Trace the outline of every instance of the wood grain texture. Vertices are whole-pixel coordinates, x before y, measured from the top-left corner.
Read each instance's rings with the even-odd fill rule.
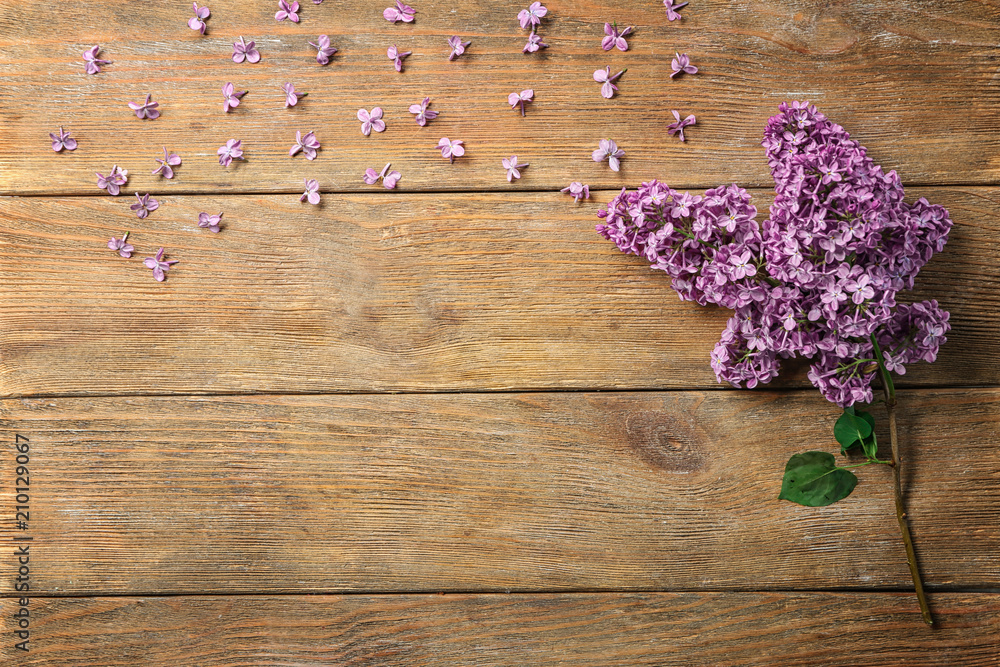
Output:
[[[790,454],[813,449],[836,452],[831,430],[838,411],[813,392],[560,393],[478,394],[20,399],[2,401],[4,443],[18,433],[32,441],[31,549],[39,565],[31,573],[34,594],[92,594],[634,590],[909,588],[909,575],[895,520],[887,467],[859,469],[860,486],[849,499],[827,508],[809,509],[777,500],[782,470]],[[1000,390],[913,390],[901,392],[900,436],[908,463],[905,482],[914,537],[928,587],[999,587],[1000,508]],[[5,522],[0,541],[10,543],[14,528]],[[4,466],[0,479],[9,489],[13,470]],[[3,578],[2,592],[12,593],[12,578]]]
[[[940,594],[934,599],[939,626],[932,631],[923,626],[907,595],[888,593],[646,593],[618,594],[319,596],[213,596],[32,599],[33,633],[28,655],[15,651],[5,641],[0,650],[8,667],[76,666],[81,667],[275,667],[429,665],[497,666],[562,665],[577,667],[651,666],[662,667],[799,667],[806,664],[848,667],[994,667],[1000,663],[1000,596],[993,594]],[[0,627],[10,622],[13,600],[0,599]]]
[[[303,5],[299,25],[273,20],[276,3],[215,0],[205,37],[187,28],[190,4],[83,0],[60,5],[60,12],[39,12],[20,1],[0,1],[0,76],[0,194],[99,194],[93,174],[119,164],[133,175],[125,192],[293,192],[312,177],[327,191],[362,191],[364,169],[390,162],[403,173],[400,190],[481,190],[556,189],[578,179],[594,187],[617,188],[657,176],[675,185],[708,187],[733,181],[766,188],[771,182],[759,143],[765,121],[783,100],[810,99],[855,135],[886,170],[897,169],[906,182],[926,184],[991,184],[1000,181],[1000,89],[995,61],[1000,9],[995,3],[914,1],[905,3],[781,0],[753,3],[708,0],[687,6],[683,20],[669,23],[659,2],[547,2],[550,12],[540,31],[551,47],[533,56],[521,53],[527,34],[516,22],[517,4],[429,0],[419,4],[416,23],[391,25],[381,17],[382,5],[356,0]],[[600,50],[605,20],[637,27],[628,52]],[[619,175],[589,159],[599,139],[609,137],[627,151]],[[324,147],[315,163],[287,156],[297,130],[316,132]],[[605,66],[627,70],[615,99],[603,100],[591,73]],[[228,170],[217,165],[216,149],[229,138],[243,138],[248,160]],[[386,133],[364,138],[355,112],[376,106],[386,109]],[[257,40],[263,59],[256,66],[231,62],[232,44],[241,35]],[[150,176],[163,145],[185,160],[173,182]],[[699,119],[685,144],[665,134],[673,107]],[[81,146],[73,154],[53,154],[47,135],[61,126],[73,131]],[[161,103],[161,119],[140,122],[126,105],[148,93]],[[420,129],[406,108],[429,94],[442,116]],[[95,77],[84,74],[81,53],[97,42],[112,63]],[[324,32],[340,50],[328,67],[319,66],[308,43]],[[442,136],[465,140],[469,153],[452,166],[434,148]],[[228,81],[249,92],[236,113],[223,114],[220,87]],[[688,53],[701,72],[671,80],[670,59],[676,51]],[[514,153],[530,165],[521,181],[508,185],[500,161]],[[537,99],[524,117],[509,108],[508,93],[532,87]],[[392,42],[414,52],[398,75],[384,53]],[[457,34],[473,42],[464,57],[449,63],[446,37]],[[284,109],[281,84],[291,82],[310,95],[293,109]]]
[[[497,390],[567,388],[611,389],[719,387],[707,361],[730,312],[681,302],[663,272],[653,271],[638,258],[625,256],[595,232],[597,203],[612,196],[603,191],[581,206],[559,193],[439,195],[329,195],[318,210],[290,196],[221,197],[169,196],[147,221],[136,220],[125,201],[93,198],[11,198],[0,205],[0,391],[5,395],[268,392]],[[996,322],[1000,276],[1000,198],[995,190],[980,188],[910,188],[910,197],[924,196],[949,208],[956,223],[948,247],[923,270],[915,298],[937,298],[952,314],[953,329],[937,363],[913,365],[900,382],[906,385],[985,385],[1000,381],[1000,345]],[[165,283],[156,283],[141,261],[162,246],[177,261]],[[106,240],[127,230],[137,250],[133,259],[124,260],[106,248]],[[198,211],[224,212],[224,231],[215,235],[196,225]],[[787,383],[806,387],[805,367],[789,365]],[[755,192],[762,217],[771,195]]]

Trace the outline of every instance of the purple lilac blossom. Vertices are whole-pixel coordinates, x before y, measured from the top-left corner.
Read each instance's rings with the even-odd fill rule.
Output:
[[[100,50],[100,45],[95,45],[83,53],[83,59],[85,63],[85,70],[87,74],[96,74],[100,72],[100,65],[110,64],[113,62],[96,58]]]
[[[671,78],[679,74],[684,73],[694,74],[698,72],[698,68],[690,64],[690,60],[687,54],[680,54],[675,52],[675,58],[672,59],[671,63],[672,71]]]
[[[127,238],[130,232],[126,232],[120,240],[115,237],[112,237],[107,244],[108,248],[118,252],[121,257],[126,258],[130,258],[132,253],[135,249],[132,245],[127,243]]]
[[[583,184],[579,182],[572,182],[569,186],[560,190],[562,192],[568,194],[573,197],[577,204],[582,199],[589,199],[589,186]]]
[[[522,164],[518,164],[518,159],[516,155],[512,155],[511,157],[502,159],[502,164],[506,172],[507,181],[510,182],[515,179],[520,179],[521,175],[519,170],[530,165],[526,163]]]
[[[136,192],[137,203],[130,206],[131,210],[135,211],[138,218],[142,219],[147,217],[149,213],[158,209],[159,205],[158,201],[151,198],[149,194],[140,195]]]
[[[210,18],[210,11],[207,6],[199,7],[196,1],[193,5],[194,16],[188,21],[188,26],[193,30],[199,31],[203,36],[206,31],[206,27],[205,19]]]
[[[408,23],[414,21],[415,10],[411,7],[403,3],[399,0],[395,0],[396,7],[391,7],[387,8],[383,11],[383,15],[386,20],[392,23],[400,21]]]
[[[304,192],[300,197],[300,201],[304,201],[308,200],[309,204],[318,205],[320,202],[320,197],[318,181],[314,179],[304,179],[306,188]]]
[[[255,41],[247,43],[241,35],[240,41],[233,44],[233,51],[232,60],[237,63],[241,63],[245,60],[251,63],[255,63],[259,62],[261,57],[259,52],[255,47]]]
[[[289,151],[289,155],[293,156],[301,150],[308,160],[314,160],[317,155],[317,150],[321,147],[319,142],[312,131],[303,136],[300,131],[296,131],[296,142]]]
[[[206,228],[215,233],[219,233],[221,220],[223,213],[221,212],[217,215],[211,215],[206,212],[201,212],[199,215],[199,227]]]
[[[156,108],[160,105],[156,102],[151,101],[151,95],[147,93],[145,103],[135,103],[129,102],[128,105],[135,113],[139,119],[148,119],[152,120],[158,118],[161,112]]]
[[[629,27],[619,31],[616,24],[605,23],[604,31],[606,36],[602,39],[602,48],[606,51],[616,47],[623,52],[628,50],[628,43],[624,38],[633,31],[633,27]]]
[[[175,153],[168,153],[166,148],[163,147],[164,159],[156,158],[155,161],[160,164],[152,173],[153,176],[159,174],[165,178],[172,179],[174,174],[172,167],[179,166],[182,162],[180,156]]]
[[[382,119],[383,111],[380,107],[374,107],[370,113],[363,108],[358,110],[357,115],[358,120],[362,122],[361,132],[368,137],[374,129],[375,132],[383,132],[386,127],[385,123]]]
[[[460,36],[453,36],[447,39],[451,50],[448,60],[452,60],[464,54],[466,47],[470,45],[472,41],[463,42]]]
[[[294,0],[290,2],[286,0],[279,0],[278,4],[279,8],[275,15],[275,21],[282,21],[287,19],[295,23],[299,23],[299,18],[297,14],[299,7],[299,3]]]
[[[241,97],[245,95],[248,91],[236,91],[234,85],[230,81],[222,87],[222,93],[224,97],[224,112],[228,113],[230,109],[239,106]]]
[[[329,36],[324,34],[319,36],[316,43],[309,42],[310,45],[317,49],[318,52],[316,58],[317,62],[321,65],[325,65],[328,64],[332,55],[337,52],[336,48],[331,46]]]
[[[614,171],[619,171],[620,165],[620,158],[624,156],[625,151],[618,148],[616,143],[612,140],[602,139],[599,143],[599,148],[592,153],[592,159],[596,162],[600,162],[608,158],[610,168]]]
[[[242,140],[229,139],[226,145],[220,147],[217,152],[219,156],[219,164],[225,166],[229,166],[234,159],[243,159]]]
[[[400,172],[395,170],[388,172],[391,163],[387,163],[381,172],[377,172],[372,168],[367,168],[363,179],[365,183],[371,185],[377,183],[381,178],[384,186],[388,189],[394,189],[401,176]]]
[[[402,72],[403,65],[401,60],[413,53],[409,51],[405,52],[400,52],[395,44],[387,48],[387,56],[389,59],[394,61],[394,66],[397,72]]]
[[[465,149],[462,140],[450,140],[446,137],[439,139],[438,147],[441,151],[442,157],[449,158],[450,162],[454,162],[455,157],[459,157],[465,155]]]
[[[508,98],[508,102],[514,110],[520,105],[522,116],[525,116],[525,103],[533,102],[533,89],[524,89],[520,93],[514,92],[509,94]]]
[[[285,83],[282,88],[286,95],[285,104],[286,108],[294,106],[297,104],[298,100],[308,95],[308,93],[297,93],[293,84],[289,83]]]
[[[922,198],[906,204],[902,184],[894,170],[886,173],[867,156],[867,150],[809,103],[783,103],[766,126],[763,143],[777,192],[768,217],[759,225],[749,193],[736,185],[722,186],[693,197],[653,180],[633,192],[623,191],[598,214],[603,220],[596,230],[626,253],[638,255],[673,278],[672,285],[682,299],[735,310],[710,358],[718,380],[750,388],[776,377],[780,359],[802,356],[813,360],[807,376],[827,399],[843,407],[873,400],[871,384],[876,368],[872,334],[883,351],[887,368],[901,375],[914,360],[933,362],[949,328],[948,314],[934,301],[897,305],[897,292],[913,288],[915,276],[933,254],[943,249],[952,223],[945,209]]]
[[[538,51],[542,48],[547,48],[548,44],[544,43],[538,35],[534,31],[528,36],[528,41],[522,50],[523,53],[533,53]]]
[[[531,4],[527,9],[522,9],[517,16],[522,29],[536,26],[541,24],[541,18],[547,15],[548,9],[536,1]]]
[[[681,120],[679,112],[676,110],[670,110],[675,119],[675,122],[668,125],[668,135],[673,136],[675,133],[678,134],[681,141],[685,141],[684,130],[685,127],[696,124],[696,117],[692,114]]]
[[[95,172],[98,177],[97,183],[99,188],[106,189],[109,194],[116,196],[120,193],[121,186],[127,184],[127,170],[121,169],[115,164],[107,177],[98,172]]]
[[[64,132],[63,128],[60,126],[58,135],[50,133],[50,137],[52,142],[52,151],[59,152],[63,150],[72,151],[77,148],[77,141],[71,137],[69,132]]]
[[[409,112],[415,115],[415,121],[420,126],[425,126],[428,120],[432,120],[438,116],[438,112],[428,109],[430,102],[430,98],[426,96],[420,104],[414,104],[409,107]]]
[[[678,11],[689,4],[685,2],[675,4],[672,0],[662,0],[666,8],[666,14],[669,21],[679,20],[683,18]]]
[[[177,263],[177,260],[163,261],[164,249],[161,247],[155,257],[146,257],[143,264],[148,268],[152,269],[154,278],[161,282],[165,280],[165,271],[169,270],[172,264]]]
[[[611,99],[619,88],[613,83],[628,70],[623,70],[612,76],[610,73],[610,66],[606,66],[605,68],[596,70],[593,75],[594,80],[601,83],[601,95],[607,99]]]

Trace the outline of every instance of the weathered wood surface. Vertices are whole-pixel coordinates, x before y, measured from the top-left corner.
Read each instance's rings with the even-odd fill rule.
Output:
[[[813,449],[837,451],[830,432],[838,411],[813,392],[742,392],[451,394],[389,395],[7,399],[1,403],[5,443],[19,433],[31,441],[31,523],[27,533],[4,522],[0,542],[9,544],[13,534],[33,536],[32,591],[36,594],[94,594],[623,590],[816,589],[834,588],[907,589],[909,576],[894,514],[888,467],[859,468],[860,485],[851,497],[829,508],[808,509],[778,500],[781,474],[790,454]],[[908,462],[905,481],[915,541],[928,587],[999,587],[1000,390],[909,390],[901,393],[900,435]],[[3,466],[2,487],[12,487],[13,466]],[[2,578],[0,591],[12,594],[13,578]]]
[[[560,193],[434,195],[329,195],[319,210],[288,195],[232,197],[168,196],[147,220],[137,221],[125,202],[108,198],[11,198],[0,205],[0,391],[4,395],[535,389],[560,388],[609,389],[719,387],[707,361],[730,312],[679,301],[665,273],[651,270],[639,258],[625,256],[594,231],[597,206],[613,194],[602,191],[580,206]],[[952,314],[953,329],[936,364],[913,364],[902,385],[981,385],[998,383],[1000,351],[996,314],[1000,308],[1000,195],[986,188],[910,188],[910,196],[924,196],[949,208],[956,224],[947,248],[922,271],[916,298],[937,298]],[[162,246],[177,261],[165,283],[156,283],[141,261]],[[137,251],[130,261],[106,248],[107,240],[128,230]],[[216,235],[197,226],[198,211],[223,212],[224,231]],[[794,384],[805,386],[804,367],[788,370]],[[755,192],[763,216],[771,195]]]
[[[429,1],[418,3],[416,23],[389,25],[380,14],[387,2],[302,3],[300,24],[274,22],[275,2],[212,1],[208,35],[200,36],[185,25],[192,12],[188,2],[61,2],[58,12],[46,12],[17,0],[0,1],[0,194],[99,194],[94,173],[118,164],[131,172],[126,192],[293,192],[312,177],[327,191],[364,190],[360,175],[389,161],[404,174],[399,189],[467,190],[554,189],[576,179],[610,189],[656,177],[684,186],[709,186],[732,182],[765,187],[771,183],[759,143],[765,121],[783,100],[810,99],[855,135],[887,169],[898,169],[906,182],[929,184],[987,184],[1000,182],[1000,96],[995,61],[1000,9],[995,3],[918,1],[897,5],[874,0],[838,3],[782,0],[748,4],[705,0],[686,7],[681,21],[669,23],[660,2],[547,2],[550,12],[540,31],[551,48],[534,55],[521,53],[527,33],[517,25],[518,4]],[[620,175],[589,159],[599,138],[612,137],[627,151]],[[604,21],[637,27],[628,52],[600,50]],[[315,130],[324,147],[315,163],[287,156],[297,130]],[[615,99],[603,100],[591,73],[604,65],[627,70]],[[363,137],[355,116],[358,108],[384,107],[388,129],[383,135]],[[686,144],[665,135],[672,107],[699,118]],[[217,165],[216,149],[232,137],[244,139],[247,162],[227,169]],[[150,176],[163,145],[185,160],[173,182]],[[256,40],[263,58],[258,65],[232,63],[232,42],[241,35]],[[53,154],[47,135],[61,126],[71,130],[81,145],[74,153]],[[148,93],[161,104],[161,118],[141,122],[126,105]],[[469,153],[452,166],[434,148],[442,136],[465,140]],[[96,76],[84,74],[81,53],[95,43],[112,63]],[[340,50],[329,65],[320,67],[308,42],[326,33]],[[441,116],[423,129],[406,109],[428,95]],[[229,81],[249,93],[235,113],[223,114],[220,87]],[[676,51],[688,53],[701,72],[670,80],[670,59]],[[499,161],[514,153],[530,164],[522,179],[509,186]],[[524,117],[509,108],[507,94],[532,87],[537,97]],[[464,57],[449,63],[446,37],[457,34],[473,42]],[[287,81],[309,95],[295,109],[284,109],[280,86]],[[413,53],[399,75],[385,55],[392,42]]]
[[[934,596],[939,626],[931,631],[923,625],[907,594],[889,593],[697,593],[337,596],[193,596],[175,597],[33,598],[31,651],[26,655],[11,648],[9,640],[0,645],[0,653],[9,667],[75,666],[80,667],[177,667],[254,667],[354,665],[572,666],[741,667],[800,667],[807,664],[849,667],[907,665],[913,667],[994,667],[1000,663],[1000,595],[965,593]],[[0,628],[10,624],[13,600],[0,600]]]

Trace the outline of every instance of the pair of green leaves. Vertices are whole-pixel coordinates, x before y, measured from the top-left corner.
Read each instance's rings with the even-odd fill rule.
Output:
[[[850,495],[859,480],[848,468],[838,467],[832,454],[818,451],[810,451],[792,456],[787,463],[779,497],[804,506],[817,507],[829,505]],[[877,444],[874,431],[874,419],[868,412],[856,412],[853,406],[846,409],[834,426],[834,435],[841,448],[842,454],[857,446],[861,446],[869,463],[876,462]]]

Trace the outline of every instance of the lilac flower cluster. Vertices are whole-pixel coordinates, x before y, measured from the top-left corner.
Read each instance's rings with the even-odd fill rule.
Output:
[[[872,400],[871,382],[877,367],[872,335],[877,340],[890,370],[902,374],[905,364],[918,360],[933,361],[948,329],[948,314],[933,301],[897,306],[896,293],[913,287],[915,276],[932,255],[944,247],[952,223],[946,210],[923,199],[907,204],[899,176],[893,171],[886,173],[867,156],[866,149],[809,103],[783,103],[766,127],[763,141],[777,193],[768,218],[759,226],[750,195],[738,185],[720,186],[697,196],[679,192],[658,181],[645,182],[637,191],[620,193],[598,214],[603,220],[596,230],[626,253],[638,255],[673,277],[672,286],[683,299],[735,309],[710,359],[718,380],[751,388],[778,375],[779,360],[800,355],[814,360],[807,376],[826,398],[843,407]]]

